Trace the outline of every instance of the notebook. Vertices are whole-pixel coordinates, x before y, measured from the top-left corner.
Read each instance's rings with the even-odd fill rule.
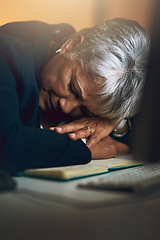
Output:
[[[23,172],[19,173],[19,176],[23,176],[36,177],[49,179],[60,180],[64,181],[69,180],[96,175],[103,174],[108,172],[126,168],[132,167],[144,164],[141,162],[130,160],[128,159],[112,158],[110,159],[96,160],[92,160],[91,162],[87,164],[58,167],[49,168],[31,169],[26,170],[22,173]]]

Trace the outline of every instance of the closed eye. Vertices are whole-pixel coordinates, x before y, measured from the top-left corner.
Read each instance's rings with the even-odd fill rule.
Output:
[[[77,82],[76,78],[72,75],[71,78],[70,82],[68,84],[68,89],[70,93],[74,94],[77,99],[82,101],[83,100],[82,97],[81,90]],[[77,88],[75,87],[77,86]],[[76,83],[76,86],[75,85]]]

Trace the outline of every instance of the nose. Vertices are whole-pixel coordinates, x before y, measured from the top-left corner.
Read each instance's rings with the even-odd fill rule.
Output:
[[[72,111],[79,106],[80,106],[79,102],[77,100],[70,98],[60,98],[59,101],[60,106],[62,111],[67,114],[72,113],[70,112],[74,112]]]

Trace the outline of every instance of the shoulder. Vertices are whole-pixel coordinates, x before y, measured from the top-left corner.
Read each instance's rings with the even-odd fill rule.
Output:
[[[56,34],[60,33],[67,36],[68,35],[70,35],[76,32],[75,28],[71,25],[67,23],[58,23],[60,24],[55,24],[50,26],[54,29],[55,33],[58,33]]]
[[[8,23],[0,27],[0,33],[8,36],[9,37],[13,37],[19,39],[23,39],[23,40],[29,37],[30,39],[31,37],[36,35],[40,32],[44,32],[49,31],[50,27],[50,25],[46,23],[38,21],[26,21],[22,22],[14,22]]]
[[[23,21],[21,22],[11,22],[4,25],[0,26],[0,32],[3,33],[14,35],[15,35],[20,32],[25,32],[29,34],[34,33],[36,34],[37,33],[41,31],[42,33],[48,30],[50,30],[56,33],[58,33],[60,32],[64,34],[65,35],[73,34],[75,31],[74,27],[71,25],[67,23],[51,24],[45,22],[39,21]]]
[[[8,33],[11,33],[19,30],[20,29],[25,31],[26,30],[32,29],[39,27],[46,27],[50,25],[44,22],[38,21],[18,21],[16,22],[9,22],[5,24],[0,26],[0,31]]]
[[[35,41],[35,39],[40,38],[44,40],[51,39],[49,40],[54,39],[54,41],[58,42],[70,35],[76,32],[73,26],[67,23],[51,24],[39,21],[25,21],[23,22],[14,22],[8,23],[0,27],[0,34],[9,37],[15,38],[22,41],[28,41],[32,44],[32,46]]]

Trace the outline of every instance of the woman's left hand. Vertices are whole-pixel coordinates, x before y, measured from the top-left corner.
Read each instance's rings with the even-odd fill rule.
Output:
[[[109,136],[107,136],[100,141],[93,147],[90,148],[91,153],[92,155],[92,159],[102,159],[113,158],[120,154],[125,154],[129,152],[130,151],[129,147],[125,144],[117,141],[113,139]]]
[[[105,159],[112,158],[116,157],[117,154],[115,142],[110,136],[106,136],[108,137],[105,137],[100,141],[93,147],[91,147],[89,148],[91,152],[92,158],[92,160],[97,159]]]
[[[59,127],[52,127],[49,129],[56,131],[56,132],[61,134],[69,132],[68,136],[69,136],[70,139],[75,140],[85,138],[87,139],[86,145],[90,148],[91,147],[93,147],[100,141],[104,138],[108,136],[116,127],[118,124],[119,123],[114,123],[110,121],[100,117],[87,117],[79,119],[78,119],[70,123],[62,125]]]

